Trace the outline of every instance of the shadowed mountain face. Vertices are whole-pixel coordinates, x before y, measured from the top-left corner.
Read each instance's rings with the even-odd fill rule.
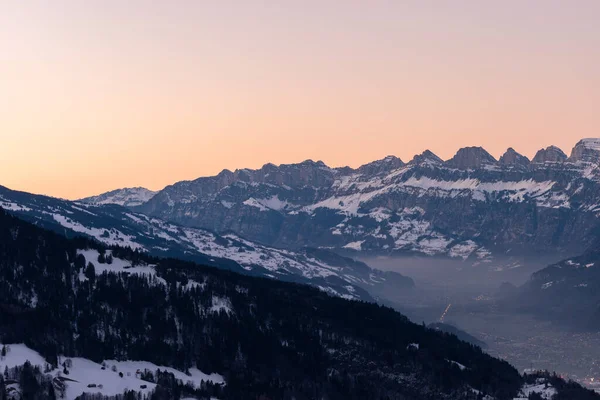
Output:
[[[526,157],[516,152],[513,148],[509,148],[501,157],[499,160],[499,163],[504,166],[511,167],[521,167],[525,168],[529,166],[530,160]]]
[[[600,331],[600,245],[597,244],[589,251],[579,256],[566,259],[558,263],[553,264],[533,274],[529,281],[505,299],[505,303],[516,310],[522,312],[530,312],[542,318],[551,320],[578,330]]]
[[[562,150],[555,146],[550,146],[546,148],[539,150],[534,157],[532,161],[534,163],[559,163],[563,162],[567,160],[567,156]]]
[[[392,156],[357,168],[330,168],[322,162],[306,161],[302,163],[276,166],[270,163],[257,170],[224,171],[217,176],[176,183],[163,189],[146,202],[131,209],[144,214],[189,227],[200,227],[219,232],[231,231],[258,242],[273,246],[296,249],[306,246],[369,254],[420,254],[451,257],[481,262],[500,254],[523,254],[550,253],[565,257],[582,252],[597,238],[600,206],[600,153],[593,139],[584,139],[576,145],[569,160],[556,146],[540,150],[532,162],[510,148],[498,161],[481,147],[461,148],[453,158],[445,162],[428,150],[406,164]]]
[[[446,164],[451,167],[455,167],[461,169],[472,169],[481,168],[487,165],[493,165],[497,163],[494,157],[481,147],[466,147],[459,150],[453,158],[449,160]]]

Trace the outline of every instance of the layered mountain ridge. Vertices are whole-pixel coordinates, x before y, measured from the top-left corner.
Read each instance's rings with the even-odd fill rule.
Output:
[[[119,245],[157,256],[180,258],[216,267],[254,275],[289,281],[311,284],[330,294],[346,298],[374,300],[380,291],[389,286],[397,288],[411,288],[414,284],[411,279],[396,273],[373,270],[364,263],[340,256],[325,249],[302,248],[294,251],[275,248],[250,241],[232,232],[217,233],[204,229],[182,226],[137,213],[118,205],[103,205],[75,202],[10,190],[0,186],[0,207],[38,225],[70,237],[80,235],[91,237],[107,245]]]
[[[134,211],[185,226],[209,229],[219,233],[232,231],[251,240],[271,246],[293,249],[309,246],[344,252],[358,251],[368,254],[419,254],[460,258],[478,263],[500,254],[549,253],[568,256],[584,252],[596,238],[600,205],[600,139],[582,139],[574,147],[569,158],[554,145],[540,150],[531,161],[511,148],[498,160],[481,147],[462,148],[449,161],[444,161],[430,151],[426,151],[406,163],[393,155],[357,168],[331,168],[321,161],[308,160],[298,164],[266,165],[259,169],[225,170],[215,176],[179,182],[164,188],[143,204],[129,207]]]

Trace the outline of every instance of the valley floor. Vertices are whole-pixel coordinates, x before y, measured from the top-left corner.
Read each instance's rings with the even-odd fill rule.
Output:
[[[554,371],[565,378],[572,379],[590,388],[600,389],[600,333],[592,333],[572,332],[556,326],[549,322],[537,320],[529,316],[523,315],[515,315],[497,314],[493,312],[463,313],[459,310],[458,312],[450,312],[445,321],[461,328],[487,343],[489,347],[485,350],[490,354],[506,360],[523,372],[527,369],[540,369]]]
[[[375,268],[399,272],[415,280],[416,290],[393,294],[393,305],[415,322],[431,323],[440,321],[454,325],[488,344],[487,352],[511,363],[521,372],[530,369],[548,370],[578,382],[587,387],[600,390],[600,333],[575,332],[549,322],[540,320],[525,314],[511,314],[500,311],[493,299],[501,283],[507,281],[515,285],[522,284],[529,275],[554,260],[545,260],[535,263],[523,263],[517,268],[497,268],[520,264],[514,260],[498,261],[496,265],[468,267],[464,262],[430,259],[381,258],[362,260]]]

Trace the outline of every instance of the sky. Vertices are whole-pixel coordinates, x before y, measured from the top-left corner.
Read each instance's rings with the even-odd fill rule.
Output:
[[[400,0],[209,1],[201,0],[156,1],[128,0],[2,0],[0,10],[0,185],[20,190],[74,199],[121,187],[142,186],[156,190],[176,181],[217,174],[221,169],[258,168],[267,163],[293,163],[308,159],[321,160],[331,166],[357,166],[392,154],[406,160],[428,148],[446,160],[463,146],[482,146],[497,158],[510,146],[531,158],[539,148],[555,144],[568,153],[580,138],[600,136],[600,0],[488,0]]]

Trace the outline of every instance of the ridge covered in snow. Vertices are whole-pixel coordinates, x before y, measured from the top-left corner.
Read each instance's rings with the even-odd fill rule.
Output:
[[[116,206],[93,205],[12,191],[0,188],[0,206],[9,205],[5,209],[45,227],[70,235],[81,234],[92,237],[105,244],[127,247],[157,256],[176,257],[198,262],[206,265],[235,270],[251,274],[256,274],[278,279],[300,281],[324,288],[330,294],[353,299],[372,299],[367,291],[376,290],[390,280],[396,283],[402,280],[405,287],[412,287],[413,281],[398,274],[373,270],[363,263],[340,257],[325,250],[316,251],[311,249],[286,250],[253,242],[231,232],[220,234],[204,229],[178,225]],[[246,207],[253,209],[283,210],[287,206],[275,196],[265,200],[249,202]],[[121,271],[124,267],[116,260],[111,264],[101,264],[101,270]],[[127,272],[152,271],[147,268],[136,266]]]
[[[128,207],[138,206],[150,200],[157,192],[141,187],[136,187],[134,188],[128,188],[118,189],[95,196],[80,199],[79,202],[90,204],[102,205],[107,204],[115,204]]]

